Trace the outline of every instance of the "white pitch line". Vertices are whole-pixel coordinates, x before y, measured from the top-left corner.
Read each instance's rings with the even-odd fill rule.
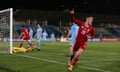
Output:
[[[41,58],[43,59],[37,57],[33,57],[28,55],[18,55],[16,56],[20,56],[33,59],[38,60],[44,61],[52,63],[62,64],[66,64],[64,63],[63,63],[51,60],[45,59]]]
[[[85,61],[80,61],[77,63],[81,63],[92,62],[111,62],[116,61],[120,61],[120,59],[95,59],[93,60],[88,60],[90,61],[84,60]],[[31,54],[34,55],[41,55],[48,56],[50,55],[42,54]],[[63,55],[65,54],[61,54],[59,55]],[[92,59],[91,57],[90,59]]]
[[[32,59],[44,61],[48,62],[53,63],[59,64],[66,65],[66,63],[59,62],[57,61],[45,59],[41,58],[43,59],[37,57],[33,57],[28,55],[17,55],[15,56],[20,56]],[[104,72],[111,72],[111,71],[99,69],[98,68],[94,68],[83,66],[79,66],[79,68],[83,68],[86,69],[99,71]]]
[[[111,72],[111,71],[99,69],[97,68],[92,68],[84,66],[78,66],[81,68],[85,68],[86,69],[99,71],[104,72]]]

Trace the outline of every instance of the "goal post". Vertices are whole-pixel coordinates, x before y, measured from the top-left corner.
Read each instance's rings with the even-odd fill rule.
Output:
[[[12,38],[13,30],[13,8],[10,8],[2,10],[0,12],[0,54],[12,54],[12,47],[13,41],[12,40],[13,36]]]
[[[13,41],[13,8],[10,8],[10,54],[12,54]]]

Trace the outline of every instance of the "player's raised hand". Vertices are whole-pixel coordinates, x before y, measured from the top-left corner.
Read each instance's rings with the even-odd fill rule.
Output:
[[[74,14],[74,10],[73,8],[70,12],[70,14]]]

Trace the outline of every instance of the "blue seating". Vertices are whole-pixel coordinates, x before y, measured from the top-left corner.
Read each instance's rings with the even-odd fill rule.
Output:
[[[115,36],[120,38],[120,28],[108,28],[109,31]]]

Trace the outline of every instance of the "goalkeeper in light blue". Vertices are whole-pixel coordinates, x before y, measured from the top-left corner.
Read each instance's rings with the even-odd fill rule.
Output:
[[[39,52],[40,50],[40,44],[42,33],[43,29],[41,28],[40,24],[37,24],[37,28],[38,26],[37,31],[35,35],[37,39],[36,42],[37,40],[37,48]]]

